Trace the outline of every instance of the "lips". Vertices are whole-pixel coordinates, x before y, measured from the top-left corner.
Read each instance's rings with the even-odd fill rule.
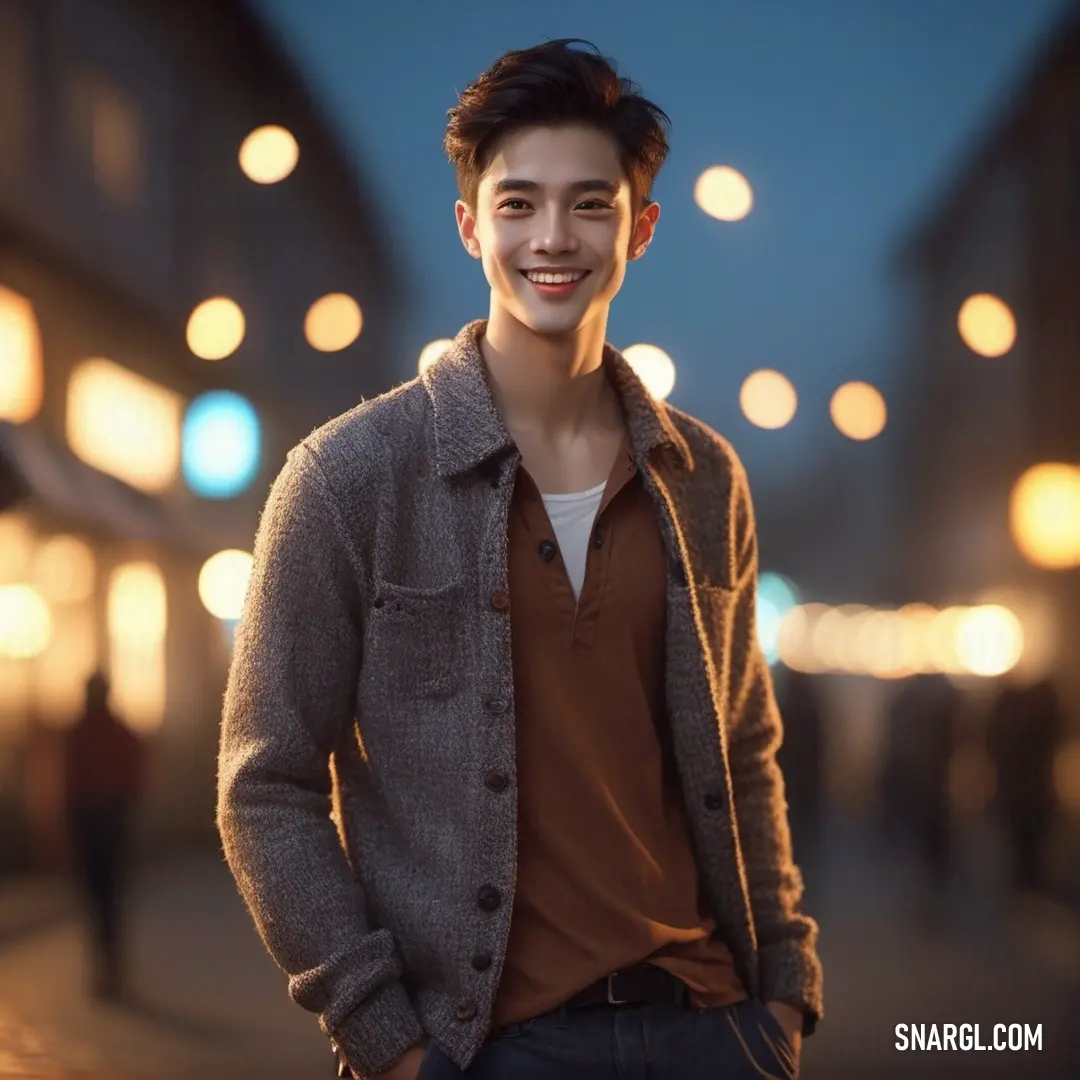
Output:
[[[525,279],[542,295],[553,297],[569,296],[589,275],[590,271],[586,270],[581,277],[574,281],[562,283],[544,283],[532,281],[528,276],[526,271],[519,271]],[[561,271],[546,271],[550,273],[557,273]]]

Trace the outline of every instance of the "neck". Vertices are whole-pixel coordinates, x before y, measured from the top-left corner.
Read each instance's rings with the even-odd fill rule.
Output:
[[[560,335],[542,335],[534,332],[493,302],[484,334],[479,343],[497,407],[510,432],[525,430],[557,438],[619,424],[621,413],[617,397],[604,372],[602,360],[607,320],[606,311],[575,331]]]

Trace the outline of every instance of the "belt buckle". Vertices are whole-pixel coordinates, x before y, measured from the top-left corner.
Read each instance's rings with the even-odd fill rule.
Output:
[[[628,1003],[628,999],[615,999],[613,991],[613,980],[618,974],[618,972],[607,975],[607,1002],[612,1005],[619,1005]]]

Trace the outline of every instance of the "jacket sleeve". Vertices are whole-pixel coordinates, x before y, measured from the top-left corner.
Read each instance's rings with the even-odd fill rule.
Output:
[[[816,922],[799,911],[804,882],[793,858],[782,774],[775,757],[782,739],[782,725],[768,665],[757,638],[756,601],[758,582],[758,549],[754,515],[746,473],[736,458],[734,464],[731,522],[735,561],[735,602],[731,644],[729,753],[736,815],[759,948],[760,995],[764,1001],[782,1001],[804,1010],[803,1034],[810,1035],[823,1014],[822,971],[816,948],[818,929]]]
[[[357,564],[317,459],[303,443],[292,451],[273,484],[258,525],[251,578],[235,640],[225,696],[219,755],[217,821],[227,861],[267,950],[288,976],[290,997],[313,1013],[353,1069],[365,1075],[384,1071],[425,1033],[400,981],[401,961],[389,931],[369,928],[362,884],[349,864],[331,816],[331,754],[354,719],[362,642]]]

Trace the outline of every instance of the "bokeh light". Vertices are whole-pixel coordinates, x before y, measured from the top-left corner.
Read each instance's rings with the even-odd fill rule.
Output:
[[[969,673],[985,677],[997,676],[1008,672],[1015,666],[1023,652],[1023,630],[1019,620],[1014,613],[999,605],[986,605],[972,608],[965,612],[957,627],[956,652],[964,669]]]
[[[877,389],[865,382],[849,382],[838,388],[831,399],[830,412],[833,422],[840,432],[852,440],[863,441],[874,438],[884,429],[886,421],[886,407],[883,397]]]
[[[213,297],[202,302],[192,312],[187,325],[187,342],[192,352],[200,358],[213,361],[220,360],[232,354],[242,343],[246,328],[243,312],[236,302],[226,297]]]
[[[282,180],[292,173],[298,161],[299,149],[296,139],[287,129],[273,124],[256,128],[244,139],[239,154],[239,161],[242,169],[249,179],[261,184],[272,184]]]
[[[23,515],[15,513],[2,513],[0,517],[0,585],[23,582],[29,574],[36,543],[34,532],[29,522]]]
[[[756,619],[758,640],[769,665],[775,664],[780,658],[779,638],[783,619],[798,603],[798,594],[793,584],[786,578],[774,572],[760,573],[758,585]]]
[[[206,498],[221,499],[233,497],[247,488],[257,475],[260,462],[260,427],[256,410],[247,399],[232,391],[209,391],[197,397],[188,408],[183,427],[183,469],[186,482],[195,493]]]
[[[722,221],[731,222],[743,219],[750,213],[753,205],[753,191],[747,179],[737,170],[729,166],[714,166],[702,172],[695,184],[694,197],[696,204],[709,216]]]
[[[91,358],[79,364],[70,376],[67,392],[66,433],[71,450],[86,463],[148,493],[159,493],[172,486],[180,470],[181,448],[181,419],[184,403],[180,395],[105,358]]]
[[[235,549],[230,549],[216,553],[204,563],[198,578],[198,594],[205,608],[217,618],[224,620],[236,620],[240,618],[252,571],[253,557],[251,553]]]
[[[751,374],[743,383],[740,393],[740,404],[744,414],[750,422],[763,429],[779,429],[791,422],[797,410],[797,394],[791,382],[778,371],[766,369]]]
[[[432,340],[421,351],[418,362],[418,374],[422,374],[454,344],[453,339],[447,338]]]
[[[0,419],[15,423],[23,423],[35,417],[42,406],[44,391],[44,370],[39,329],[33,306],[27,298],[0,285]]]
[[[1016,338],[1016,324],[1014,315],[1006,303],[992,294],[977,294],[968,298],[961,307],[958,317],[958,328],[962,339],[970,349],[980,355],[992,358],[1002,356],[1012,348]]]
[[[24,583],[0,586],[0,657],[12,659],[24,659],[38,656],[49,646],[53,628],[51,613],[43,598],[29,585]]]
[[[1080,566],[1080,467],[1063,463],[1046,463],[1034,466],[1025,472],[1013,487],[1010,502],[1010,525],[1014,540],[1023,557],[1037,567],[1058,570]]]
[[[318,351],[335,352],[346,348],[358,338],[362,330],[363,320],[362,312],[356,300],[347,294],[335,293],[324,296],[311,305],[305,319],[305,335],[309,344]]]
[[[145,732],[156,731],[164,721],[166,684],[165,679],[165,642],[167,626],[167,598],[164,578],[159,566],[149,562],[133,562],[117,566],[110,575],[106,599],[106,622],[109,639],[108,667],[111,681],[111,696],[120,717],[134,729]]]
[[[63,605],[80,603],[93,597],[95,583],[95,560],[91,549],[86,542],[72,535],[57,534],[44,541],[34,555],[31,572],[31,582],[43,598],[52,604]]]
[[[655,400],[664,400],[669,396],[675,384],[676,374],[674,362],[666,352],[655,345],[640,343],[629,346],[621,351],[624,358]]]

